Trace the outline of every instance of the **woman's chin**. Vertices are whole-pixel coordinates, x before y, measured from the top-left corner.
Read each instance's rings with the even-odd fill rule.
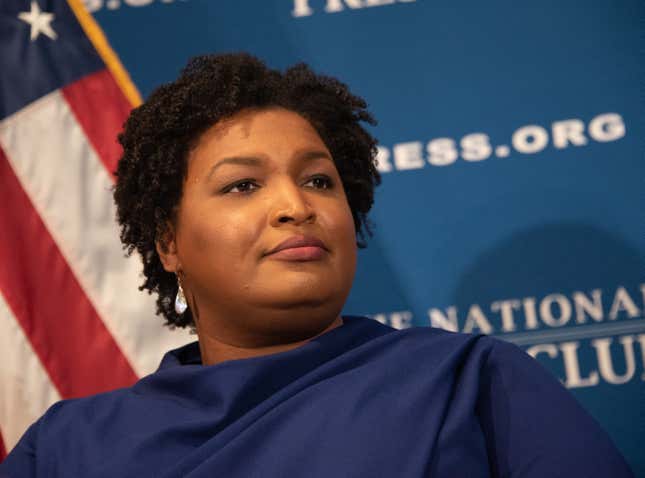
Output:
[[[267,296],[266,304],[271,306],[272,309],[281,309],[285,310],[294,309],[309,309],[323,306],[334,300],[334,294],[328,293],[324,290],[312,290],[306,286],[301,288],[295,288],[287,290],[276,290],[271,296]]]

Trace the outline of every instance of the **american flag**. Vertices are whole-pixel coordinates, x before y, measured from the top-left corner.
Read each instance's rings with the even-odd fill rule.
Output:
[[[138,290],[142,271],[138,257],[126,258],[120,245],[111,190],[120,150],[115,138],[132,106],[140,103],[139,94],[93,18],[86,11],[80,0],[1,0],[0,5],[0,460],[11,450],[27,427],[56,401],[130,385],[139,377],[154,370],[164,351],[190,341],[188,334],[168,331],[154,314],[154,299]]]

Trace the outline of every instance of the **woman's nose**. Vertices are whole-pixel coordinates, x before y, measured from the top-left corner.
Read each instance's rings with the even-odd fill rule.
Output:
[[[271,225],[276,226],[289,222],[297,224],[315,221],[315,214],[314,210],[307,201],[306,194],[300,187],[292,182],[285,181],[277,185],[274,191],[273,209],[271,213]]]

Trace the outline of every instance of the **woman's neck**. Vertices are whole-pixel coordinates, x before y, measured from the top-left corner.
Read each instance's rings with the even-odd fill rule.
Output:
[[[343,325],[342,317],[338,316],[332,323],[319,333],[301,341],[260,346],[254,346],[236,345],[228,343],[218,338],[216,334],[209,333],[197,324],[197,331],[202,362],[205,365],[213,365],[230,360],[257,357],[287,351],[303,345],[314,338],[324,334],[337,327]]]

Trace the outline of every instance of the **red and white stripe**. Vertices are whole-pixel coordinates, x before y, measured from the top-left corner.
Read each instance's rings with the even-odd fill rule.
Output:
[[[141,280],[141,264],[138,257],[125,258],[119,239],[112,196],[113,176],[120,150],[115,138],[130,108],[108,71],[101,71],[45,96],[0,122],[0,226],[3,236],[0,242],[0,364],[0,429],[6,450],[10,450],[26,427],[54,401],[129,385],[137,378],[154,370],[164,352],[193,339],[185,332],[169,332],[155,314],[154,298],[137,290]]]
[[[5,446],[8,450],[12,448],[29,425],[37,419],[49,405],[60,399],[60,395],[49,377],[47,372],[35,352],[24,332],[17,322],[2,295],[0,295],[0,364],[0,382],[3,388],[0,403],[0,422]]]

